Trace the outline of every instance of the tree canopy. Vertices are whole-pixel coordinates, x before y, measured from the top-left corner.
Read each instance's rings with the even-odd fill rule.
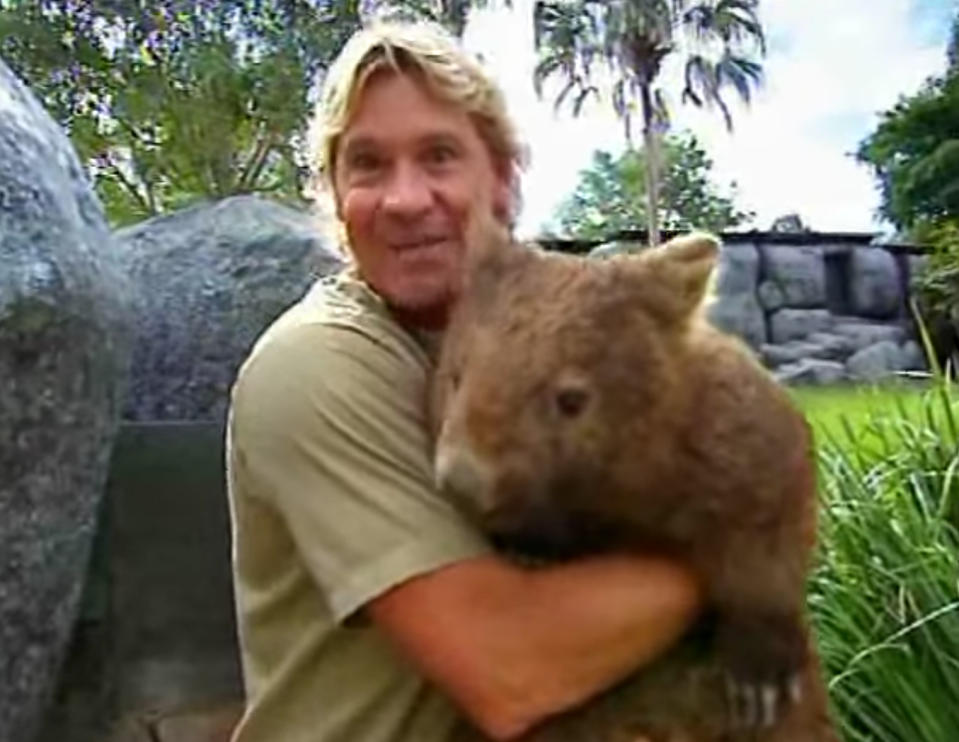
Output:
[[[400,4],[365,0],[0,0],[0,56],[35,92],[52,116],[64,127],[85,164],[113,224],[123,224],[174,209],[194,200],[263,191],[281,200],[300,201],[306,180],[303,137],[313,91],[321,74],[367,14],[387,14],[400,5],[404,15],[431,18],[460,33],[472,4],[461,0],[417,0]]]
[[[890,110],[882,114],[876,130],[861,142],[857,154],[859,160],[872,166],[880,187],[881,197],[880,212],[901,230],[928,247],[928,259],[924,270],[912,279],[920,311],[931,331],[940,361],[959,352],[959,197],[959,19],[958,15],[952,27],[946,55],[946,69],[942,74],[926,81],[917,93],[904,97]]]
[[[882,114],[877,129],[861,142],[857,152],[858,160],[871,166],[878,180],[881,193],[880,212],[900,229],[916,231],[946,219],[959,219],[959,69],[956,58],[956,46],[959,41],[959,19],[947,54],[949,62],[945,73],[927,81],[917,93],[904,97],[890,110]]]
[[[31,87],[67,131],[91,175],[112,222],[124,223],[172,209],[194,199],[265,190],[285,199],[298,199],[302,170],[296,147],[297,132],[307,115],[309,84],[360,22],[356,1],[270,0],[5,0],[0,11],[0,55]]]
[[[607,238],[618,231],[648,228],[645,169],[645,151],[627,149],[617,157],[606,151],[595,151],[590,167],[581,172],[579,181],[573,193],[558,209],[557,218],[565,235],[581,238]],[[724,194],[712,179],[713,162],[693,135],[673,135],[664,140],[662,180],[659,220],[665,230],[703,229],[721,231],[750,221],[755,215],[739,209],[735,203],[736,189],[733,183]]]

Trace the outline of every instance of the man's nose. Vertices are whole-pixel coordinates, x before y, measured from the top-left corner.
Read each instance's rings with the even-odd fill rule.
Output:
[[[384,211],[393,216],[406,219],[417,217],[429,209],[433,201],[433,195],[428,178],[421,170],[411,163],[400,163],[396,167],[392,176],[387,185],[382,204]]]

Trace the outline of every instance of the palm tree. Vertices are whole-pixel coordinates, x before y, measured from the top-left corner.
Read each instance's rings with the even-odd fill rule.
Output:
[[[663,91],[655,85],[666,57],[677,52],[685,55],[685,83],[681,99],[697,106],[716,105],[722,113],[728,130],[732,129],[732,117],[722,95],[729,86],[748,104],[752,86],[761,83],[762,67],[748,55],[754,49],[765,55],[765,37],[756,13],[759,0],[537,0],[534,7],[535,44],[540,58],[534,73],[534,84],[539,95],[546,80],[557,75],[566,81],[555,100],[557,107],[570,100],[577,116],[588,98],[600,93],[594,76],[601,68],[612,75],[611,103],[624,124],[627,143],[632,147],[632,116],[637,98],[642,118],[642,134],[647,157],[648,234],[651,245],[660,242],[658,212],[659,175],[658,136],[669,126],[668,109]]]

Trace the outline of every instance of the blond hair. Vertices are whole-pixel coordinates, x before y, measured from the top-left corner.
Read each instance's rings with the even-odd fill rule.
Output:
[[[314,181],[314,195],[331,194],[339,141],[354,115],[361,93],[371,77],[384,70],[414,76],[436,99],[455,106],[468,114],[489,151],[497,169],[505,169],[514,194],[513,212],[519,208],[519,175],[526,162],[526,152],[508,115],[503,93],[479,62],[466,53],[444,29],[431,23],[378,22],[354,34],[327,73],[310,128],[310,164]]]

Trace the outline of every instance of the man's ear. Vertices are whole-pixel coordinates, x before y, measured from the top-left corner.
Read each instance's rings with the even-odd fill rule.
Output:
[[[720,243],[715,236],[700,231],[671,239],[658,247],[650,248],[624,260],[633,263],[636,271],[644,276],[643,290],[652,309],[668,320],[685,320],[703,305],[711,286],[711,279],[718,262]]]

